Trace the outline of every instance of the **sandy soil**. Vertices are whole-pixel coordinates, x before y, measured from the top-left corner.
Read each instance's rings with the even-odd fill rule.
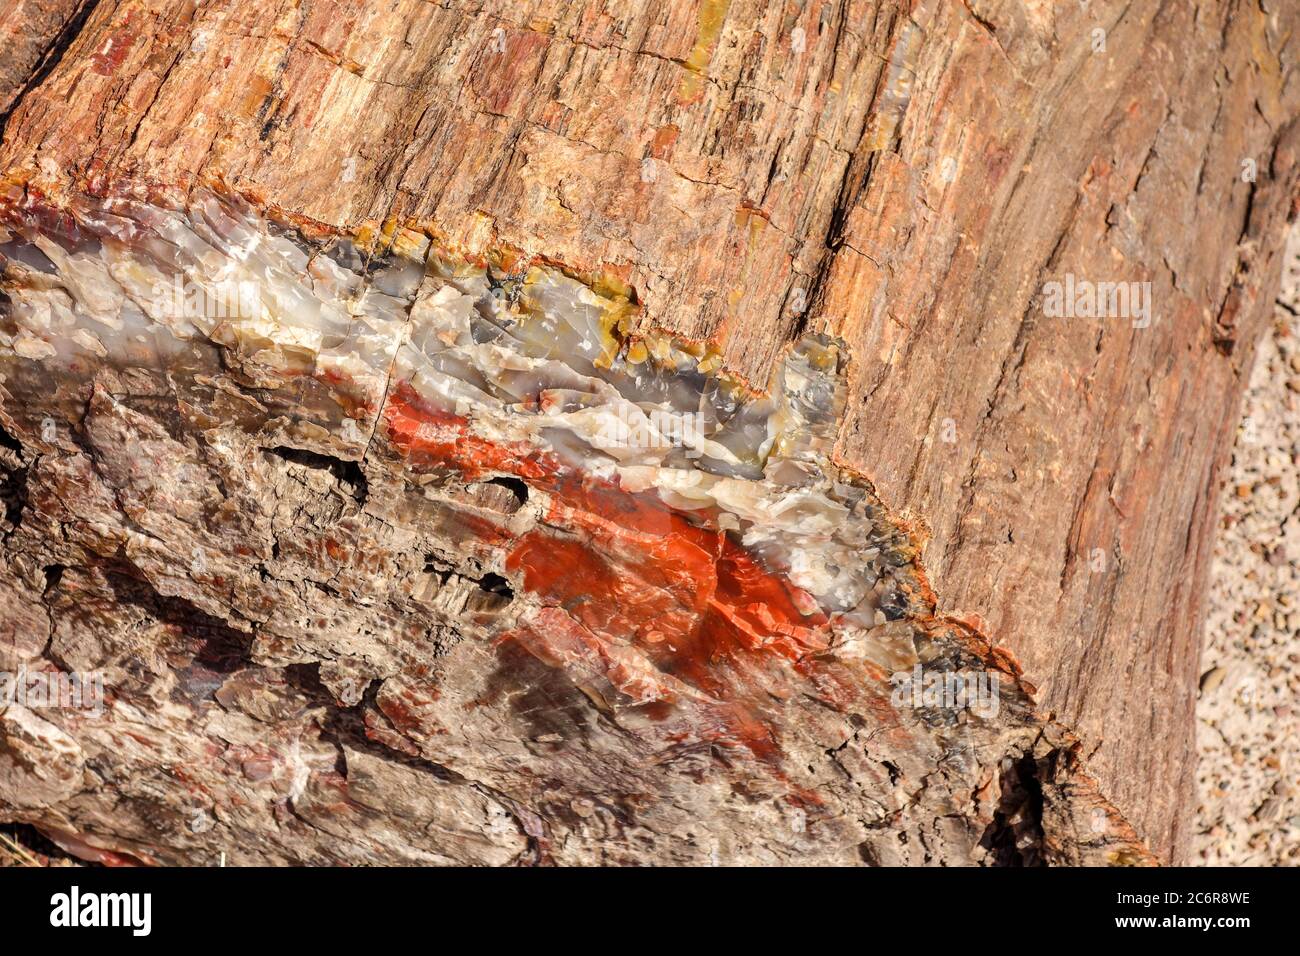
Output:
[[[1260,347],[1244,403],[1233,461],[1223,488],[1222,518],[1212,570],[1198,712],[1200,808],[1191,862],[1239,865],[1300,865],[1300,486],[1300,232],[1293,233],[1274,325]]]

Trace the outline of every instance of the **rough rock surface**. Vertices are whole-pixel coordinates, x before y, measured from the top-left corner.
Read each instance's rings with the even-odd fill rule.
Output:
[[[1290,215],[1297,171],[1296,5],[1280,2],[818,0],[795,6],[750,0],[683,3],[341,1],[328,4],[90,0],[78,5],[0,0],[4,12],[28,25],[30,77],[4,76],[0,174],[34,188],[54,219],[34,228],[53,242],[68,206],[143,184],[154,208],[185,209],[207,190],[242,196],[293,233],[368,238],[411,224],[468,263],[501,254],[501,283],[522,264],[557,264],[637,303],[631,334],[659,328],[715,349],[723,367],[763,384],[797,341],[844,342],[847,388],[833,465],[869,477],[881,506],[923,551],[937,617],[954,616],[1019,659],[1042,711],[1070,727],[1102,787],[1163,859],[1183,853],[1192,812],[1194,695],[1218,467],[1232,439],[1234,402],[1274,294],[1282,223]],[[234,596],[192,581],[247,555],[164,554],[155,539],[245,514],[177,503],[176,523],[153,525],[154,488],[193,478],[210,504],[231,496],[269,509],[279,469],[314,468],[303,488],[338,479],[320,503],[292,503],[278,520],[297,526],[337,510],[364,535],[401,535],[350,513],[387,500],[379,477],[309,455],[359,464],[321,385],[290,394],[340,451],[311,450],[291,428],[272,445],[230,443],[233,462],[178,456],[180,473],[132,474],[119,443],[143,443],[165,462],[213,423],[161,410],[174,382],[102,367],[69,349],[142,351],[173,348],[166,335],[120,340],[100,322],[73,341],[8,330],[22,361],[73,360],[77,388],[27,382],[14,427],[10,487],[40,490],[51,546],[84,548],[128,530],[164,604],[117,596],[123,569],[54,563],[23,568],[6,583],[20,653],[41,642],[45,590],[72,589],[71,609],[144,606],[138,626],[167,634],[198,607],[218,646],[240,641]],[[266,365],[249,335],[188,338],[175,355],[219,408],[181,398],[220,425],[287,414],[277,398],[313,353],[337,364],[347,333],[282,344],[299,365]],[[1045,316],[1043,284],[1072,276],[1152,283],[1152,323]],[[27,252],[38,283],[76,285],[40,299],[50,310],[112,288]],[[1030,833],[1062,806],[1034,785],[1007,786]],[[305,623],[288,621],[327,690],[369,672],[306,652]],[[391,607],[354,602],[338,626],[365,635]],[[385,449],[373,374],[351,396]],[[62,513],[92,515],[85,537],[61,540]],[[83,457],[73,474],[45,472],[58,458],[34,441]],[[56,406],[54,441],[42,439],[41,405]],[[295,613],[272,596],[265,615]],[[266,547],[254,524],[247,548]]]
[[[8,816],[35,824],[57,842],[110,859],[308,862],[812,863],[1144,862],[1150,855],[1076,765],[1076,745],[1061,728],[1035,716],[1014,664],[961,623],[938,617],[911,538],[863,480],[828,457],[844,402],[839,343],[811,336],[785,356],[767,398],[726,375],[708,350],[658,336],[632,337],[628,299],[547,267],[461,261],[419,233],[309,238],[212,193],[174,210],[125,194],[53,206],[34,189],[12,185],[0,201],[8,324],[0,336],[0,411],[17,465],[8,476],[18,508],[5,535],[6,605],[14,610],[6,667],[104,673],[110,701],[102,714],[11,705],[0,717],[0,794]],[[920,677],[980,674],[993,685],[985,701],[930,696]]]
[[[1300,471],[1300,235],[1293,232],[1275,320],[1261,346],[1245,400],[1232,465],[1225,475],[1222,528],[1217,536],[1198,707],[1200,809],[1195,850],[1197,860],[1226,865],[1300,865],[1300,641]]]

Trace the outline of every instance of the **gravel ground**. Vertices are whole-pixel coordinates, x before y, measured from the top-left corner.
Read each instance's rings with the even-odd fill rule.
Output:
[[[1246,396],[1232,464],[1225,481],[1221,523],[1212,568],[1198,713],[1200,807],[1192,862],[1234,865],[1300,865],[1300,622],[1300,315],[1300,232],[1293,232],[1272,332],[1262,342]]]

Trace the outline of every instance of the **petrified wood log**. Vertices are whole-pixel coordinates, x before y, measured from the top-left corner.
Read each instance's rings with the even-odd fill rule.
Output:
[[[1296,179],[1294,9],[1270,3],[762,2],[243,5],[92,2],[7,5],[6,35],[30,37],[0,75],[1,459],[6,507],[0,563],[0,667],[103,677],[103,711],[13,702],[0,713],[0,818],[29,822],[83,857],[130,862],[630,862],[1139,863],[1179,856],[1188,815],[1205,547],[1242,372],[1268,309]],[[1146,311],[1102,319],[1044,311],[1044,284],[1138,283]]]

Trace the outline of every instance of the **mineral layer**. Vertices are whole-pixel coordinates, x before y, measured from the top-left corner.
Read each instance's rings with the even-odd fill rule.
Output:
[[[410,863],[1145,863],[1151,857],[1084,772],[1070,732],[1038,714],[1014,662],[966,624],[936,615],[915,534],[830,453],[843,399],[844,345],[821,336],[793,343],[764,392],[728,374],[710,348],[649,330],[631,289],[508,250],[476,260],[447,247],[428,225],[388,223],[344,233],[284,217],[216,187],[181,196],[126,183],[101,194],[46,194],[32,182],[0,186],[0,473],[6,506],[0,560],[0,669],[102,675],[103,711],[0,701],[0,818],[30,822],[75,854],[118,863]]]

